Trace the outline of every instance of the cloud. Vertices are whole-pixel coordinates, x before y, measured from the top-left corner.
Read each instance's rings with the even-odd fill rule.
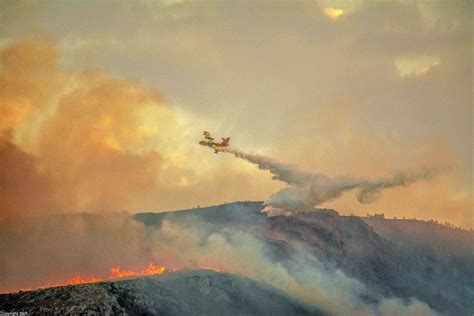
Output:
[[[4,182],[2,194],[7,197],[1,201],[0,218],[31,214],[86,210],[90,211],[157,210],[171,209],[243,199],[261,199],[269,188],[276,187],[270,181],[254,179],[251,168],[219,160],[197,144],[199,136],[208,123],[190,114],[171,107],[162,94],[136,81],[116,77],[98,70],[86,69],[66,71],[57,66],[61,53],[54,43],[41,37],[33,37],[8,43],[0,49],[2,65],[0,79],[5,88],[0,96],[0,128],[7,135],[2,140],[2,166],[6,169],[0,176]],[[230,180],[233,184],[227,191],[216,194]],[[195,162],[199,158],[199,167]]]
[[[257,165],[260,169],[270,171],[273,175],[272,179],[282,181],[288,184],[288,186],[273,194],[269,199],[265,201],[265,205],[275,208],[291,211],[305,211],[323,203],[331,201],[340,197],[345,191],[358,190],[357,199],[362,203],[367,203],[373,201],[379,194],[381,190],[402,186],[407,186],[419,180],[428,180],[435,176],[439,171],[432,168],[421,168],[420,170],[412,172],[397,172],[391,178],[383,179],[368,180],[345,177],[331,178],[323,174],[305,171],[295,167],[276,162],[266,157],[262,156],[245,153],[236,149],[230,148],[222,148],[220,152],[227,152],[233,154],[237,157]]]
[[[418,76],[418,77],[426,75],[432,71],[434,67],[439,66],[440,62],[438,58],[434,56],[419,56],[417,57],[411,57],[399,58],[395,60],[395,64],[397,71],[402,79],[403,78],[413,76]]]
[[[343,16],[344,12],[344,10],[340,8],[336,8],[328,7],[323,9],[323,12],[326,16],[335,21],[339,19]]]
[[[137,207],[146,195],[153,194],[156,176],[160,168],[162,157],[157,151],[146,147],[144,143],[148,136],[147,125],[143,123],[140,115],[145,109],[165,107],[162,96],[146,89],[134,82],[114,78],[92,71],[85,71],[75,78],[71,90],[59,97],[54,115],[44,121],[38,132],[38,156],[44,166],[49,170],[54,170],[54,175],[63,186],[64,190],[60,195],[65,197],[64,207],[94,210],[116,210]],[[160,113],[155,122],[159,131],[164,130],[167,124],[172,124],[173,116],[166,113]]]
[[[390,299],[384,299],[379,308],[381,315],[386,316],[400,316],[404,315],[423,316],[435,316],[439,314],[433,310],[425,303],[413,298],[409,300],[408,304],[404,304],[401,300],[394,298]]]
[[[360,214],[383,210],[388,215],[434,217],[470,227],[472,186],[471,147],[471,20],[472,3],[467,1],[423,2],[391,1],[376,2],[332,0],[297,3],[251,2],[228,2],[224,4],[187,2],[168,6],[138,2],[116,5],[105,3],[93,7],[68,3],[52,7],[46,3],[31,4],[27,2],[1,3],[5,18],[1,34],[3,43],[28,35],[35,30],[42,30],[67,49],[60,52],[60,64],[76,74],[86,67],[95,66],[116,77],[139,78],[148,86],[161,88],[172,103],[189,114],[187,123],[179,126],[181,136],[166,137],[180,150],[162,146],[161,137],[155,148],[162,157],[159,179],[164,179],[152,209],[178,208],[221,202],[232,199],[263,199],[279,188],[258,169],[220,156],[209,158],[206,151],[190,149],[198,140],[196,135],[206,129],[229,137],[243,149],[295,163],[304,169],[318,170],[326,174],[348,174],[364,178],[390,177],[390,170],[405,170],[448,153],[455,167],[450,174],[426,183],[415,183],[410,190],[392,189],[372,204],[362,206],[350,195],[344,195],[327,206],[347,214],[353,212]],[[396,61],[416,59],[422,56],[435,56],[439,64],[423,71],[424,64],[415,67],[421,75],[399,76]],[[17,130],[14,140],[23,150],[34,153],[36,125],[26,124],[29,133]],[[327,7],[344,9],[344,17],[335,22],[324,16],[320,9]],[[191,191],[192,186],[200,188],[197,195]],[[142,202],[139,206],[148,207],[152,202]],[[86,22],[81,16],[95,17]],[[186,16],[180,20],[171,16]]]
[[[24,40],[11,43],[1,49],[0,54],[1,71],[0,74],[0,86],[2,87],[0,95],[0,130],[6,130],[13,129],[17,127],[46,107],[60,87],[61,83],[61,78],[57,72],[56,67],[56,62],[60,54],[57,48],[49,40],[41,38],[29,38]]]
[[[312,170],[335,177],[347,175],[355,179],[391,179],[399,171],[408,171],[422,174],[427,166],[443,172],[429,181],[420,181],[411,184],[409,189],[399,186],[387,190],[370,203],[360,204],[353,194],[343,194],[337,199],[323,204],[322,207],[333,208],[344,214],[364,215],[382,211],[388,216],[407,217],[427,220],[434,219],[451,222],[469,228],[472,222],[470,213],[471,197],[470,173],[462,172],[468,167],[456,151],[454,144],[450,144],[442,134],[445,130],[438,130],[439,137],[424,136],[420,139],[418,132],[407,138],[405,132],[394,129],[377,119],[372,119],[373,112],[351,98],[339,98],[330,101],[314,110],[312,115],[299,117],[299,121],[290,121],[289,125],[298,127],[297,135],[306,134],[312,137],[285,138],[281,147],[284,151],[274,151],[267,154],[291,162],[296,162],[301,169]],[[298,152],[298,148],[304,148],[305,156]],[[428,107],[424,112],[431,113]],[[384,126],[381,130],[377,128]]]
[[[54,195],[58,185],[51,179],[50,175],[41,168],[37,163],[36,158],[18,148],[6,135],[0,137],[0,200],[2,201],[0,205],[0,215],[10,217],[18,214],[27,215],[31,215],[52,210],[57,208],[57,204]]]
[[[158,109],[155,116],[156,132],[163,132],[175,120],[170,111],[159,111],[167,106],[159,93],[145,88],[136,82],[111,77],[98,71],[85,70],[80,73],[67,73],[58,69],[56,65],[60,54],[56,46],[50,41],[37,37],[14,42],[1,49],[2,70],[0,77],[2,92],[0,100],[1,128],[11,134],[10,138],[2,142],[2,164],[6,169],[1,175],[4,180],[4,193],[10,197],[2,201],[2,215],[10,216],[17,212],[39,212],[47,210],[53,212],[82,209],[97,210],[115,210],[143,207],[142,201],[154,192],[156,186],[155,179],[163,158],[155,149],[144,146],[148,135],[148,126],[142,121],[141,113],[150,107]]]

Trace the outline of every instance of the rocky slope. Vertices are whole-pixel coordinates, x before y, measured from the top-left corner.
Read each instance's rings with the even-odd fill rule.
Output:
[[[111,282],[105,282],[52,288],[28,292],[0,295],[0,311],[7,312],[27,312],[32,315],[51,314],[62,315],[67,314],[76,315],[80,314],[115,315],[322,315],[321,313],[290,298],[278,290],[251,280],[223,273],[219,273],[207,270],[196,270],[194,271],[171,273],[165,275],[145,277]]]
[[[258,256],[260,267],[251,273],[237,267],[220,269],[262,281],[258,283],[235,276],[205,272],[169,274],[165,276],[51,289],[0,296],[0,310],[55,311],[53,310],[80,312],[88,310],[114,313],[122,311],[141,314],[282,314],[296,314],[319,313],[298,303],[290,295],[304,299],[306,289],[285,288],[288,280],[296,281],[306,266],[322,274],[302,279],[314,283],[313,289],[321,299],[311,305],[320,310],[331,311],[335,314],[342,314],[336,305],[341,301],[348,306],[361,306],[360,302],[377,315],[391,315],[380,311],[385,301],[395,299],[406,307],[414,298],[438,313],[448,315],[474,315],[474,266],[473,233],[432,223],[410,220],[390,220],[378,217],[366,218],[340,215],[335,210],[319,209],[297,213],[290,216],[267,216],[261,212],[262,202],[237,202],[224,205],[163,213],[142,213],[133,215],[133,220],[126,214],[100,217],[92,214],[79,214],[35,219],[27,225],[16,222],[3,223],[0,227],[0,253],[8,253],[14,259],[1,264],[6,257],[0,257],[0,283],[21,286],[38,283],[49,276],[69,276],[84,267],[102,271],[116,263],[121,264],[142,258],[144,262],[158,258],[157,263],[166,263],[167,256],[160,256],[166,250],[171,264],[181,259],[181,267],[203,268],[197,263],[203,255],[207,260],[219,258],[221,263],[231,264],[230,260],[251,266]],[[349,277],[350,283],[337,284],[338,280],[324,276],[333,271],[343,272],[345,282]],[[273,274],[259,277],[271,268],[290,276],[284,281],[275,279]],[[244,247],[259,245],[251,253],[242,251],[241,235],[245,236]],[[285,290],[285,294],[267,286],[264,282]],[[355,280],[358,285],[355,291],[351,288]],[[29,262],[32,251],[36,260]],[[333,306],[323,306],[325,302],[332,302]],[[252,236],[252,242],[247,242],[246,236]],[[211,243],[225,247],[212,248]],[[55,264],[56,269],[51,272],[50,265]],[[31,270],[15,268],[20,265]],[[236,236],[238,246],[232,244]],[[325,291],[319,291],[318,287],[326,287]],[[238,250],[238,256],[230,252]],[[247,254],[245,260],[239,257]]]
[[[355,216],[341,216],[336,211],[328,209],[319,209],[287,216],[276,216],[268,217],[261,213],[262,206],[261,202],[241,202],[219,206],[175,212],[157,214],[147,213],[137,214],[135,218],[149,225],[159,225],[164,218],[181,220],[189,216],[198,217],[204,221],[230,227],[240,227],[246,230],[251,230],[266,242],[271,252],[267,255],[282,263],[301,247],[327,264],[362,282],[367,287],[366,300],[375,303],[384,297],[398,297],[403,299],[416,298],[426,303],[437,312],[452,315],[474,315],[474,266],[473,233],[432,223],[410,220],[392,220],[381,218],[363,218]]]

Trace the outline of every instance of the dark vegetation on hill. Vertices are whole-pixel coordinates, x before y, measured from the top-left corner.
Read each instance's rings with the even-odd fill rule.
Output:
[[[325,271],[341,271],[347,276],[359,282],[365,287],[359,299],[375,309],[386,299],[396,298],[408,303],[412,297],[425,303],[438,313],[449,315],[474,315],[474,269],[473,232],[431,223],[413,220],[395,220],[378,217],[343,216],[331,209],[317,209],[285,216],[268,216],[262,213],[262,202],[237,202],[217,206],[162,213],[141,213],[133,215],[134,219],[152,231],[163,227],[165,222],[182,223],[195,228],[200,234],[209,236],[216,232],[225,237],[228,232],[244,232],[265,245],[262,249],[267,263],[277,264],[291,272],[293,262],[303,253],[317,259]],[[289,315],[321,314],[317,310],[311,309],[295,298],[290,297],[293,293],[280,291],[260,281],[254,281],[238,276],[207,271],[172,273],[161,276],[47,289],[14,294],[0,295],[0,311],[63,312],[78,313],[88,311],[117,313],[124,310],[127,314],[240,314],[249,315],[260,314]],[[98,219],[92,214],[78,214],[87,229]],[[47,222],[54,221],[54,228],[68,222],[65,217],[48,217]],[[98,232],[97,239],[93,238],[93,242],[102,242]],[[77,236],[77,245],[82,241],[81,236]],[[68,229],[61,236],[67,238]],[[101,221],[107,221],[108,217],[102,217]],[[303,261],[310,265],[314,261]]]
[[[434,223],[412,220],[394,220],[376,217],[342,216],[333,210],[327,209],[296,213],[290,216],[276,216],[268,217],[261,213],[262,202],[240,202],[216,206],[182,211],[155,214],[151,213],[135,214],[136,218],[148,225],[159,225],[164,218],[173,219],[183,219],[189,217],[197,217],[206,222],[232,227],[241,227],[246,230],[252,230],[267,242],[273,259],[284,262],[296,248],[301,247],[327,264],[341,270],[346,274],[364,283],[368,289],[366,300],[375,302],[382,297],[399,297],[405,299],[413,297],[425,302],[432,308],[441,313],[467,315],[474,313],[474,267],[473,232],[452,228]]]
[[[274,288],[242,277],[206,270],[196,270],[192,271],[171,273],[166,275],[142,277],[134,279],[51,288],[30,292],[22,292],[14,294],[0,295],[0,311],[18,311],[27,312],[32,315],[60,315],[69,314],[78,315],[95,313],[99,315],[238,315],[324,315],[316,310],[300,303]]]

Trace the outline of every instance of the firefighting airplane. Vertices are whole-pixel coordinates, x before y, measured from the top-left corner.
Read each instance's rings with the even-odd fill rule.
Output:
[[[218,154],[219,148],[228,147],[229,145],[230,138],[229,137],[225,138],[221,138],[223,142],[216,142],[215,143],[214,138],[212,138],[209,132],[205,131],[203,133],[205,140],[200,141],[199,144],[201,145],[210,147],[214,149],[214,153]]]

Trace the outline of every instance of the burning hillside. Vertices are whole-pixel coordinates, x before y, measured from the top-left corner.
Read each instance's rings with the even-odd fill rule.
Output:
[[[390,315],[397,311],[405,314],[420,310],[427,314],[441,313],[467,315],[473,310],[471,289],[474,259],[466,249],[473,233],[465,231],[446,229],[427,223],[421,233],[427,235],[424,243],[415,243],[399,229],[396,235],[379,230],[380,224],[371,228],[363,219],[353,216],[342,216],[333,210],[316,209],[310,212],[297,212],[288,216],[267,216],[261,212],[264,205],[260,202],[244,202],[178,212],[107,216],[86,214],[32,219],[12,222],[0,222],[3,260],[0,270],[2,291],[85,283],[109,282],[122,278],[172,274],[176,271],[196,269],[211,269],[249,278],[276,287],[287,295],[326,313],[340,315],[358,311],[368,314]],[[444,247],[436,248],[429,242],[443,237]],[[27,260],[29,252],[25,249],[36,249],[35,261]],[[456,245],[449,244],[450,231],[456,234]],[[11,262],[5,258],[17,258]],[[57,290],[64,294],[69,290]]]
[[[40,289],[63,286],[77,285],[100,282],[109,281],[125,278],[142,276],[157,275],[162,274],[170,270],[162,266],[160,266],[150,263],[146,269],[139,271],[124,269],[117,267],[112,267],[110,270],[110,275],[107,277],[95,276],[91,277],[87,277],[79,275],[75,275],[68,280],[42,284],[34,287],[29,288],[13,289],[5,291],[4,290],[4,294],[13,292],[22,291],[30,291]]]
[[[323,313],[288,296],[273,287],[245,278],[207,270],[193,270],[195,271],[180,272],[123,280],[54,288],[6,295],[0,295],[0,311],[19,310],[32,314],[69,314],[130,315],[255,315],[269,314],[276,315],[280,314],[289,315],[323,315]]]

